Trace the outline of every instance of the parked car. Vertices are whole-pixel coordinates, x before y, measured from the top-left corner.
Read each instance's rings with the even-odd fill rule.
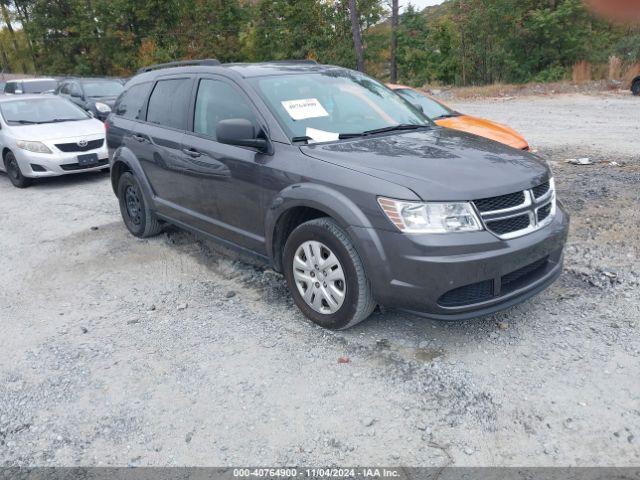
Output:
[[[530,146],[524,137],[509,127],[492,121],[459,113],[453,110],[443,103],[421,91],[402,85],[388,84],[389,87],[412,104],[421,110],[438,125],[488,138],[520,150],[529,150]]]
[[[261,259],[284,274],[295,303],[308,318],[324,327],[342,330],[368,317],[377,304],[406,310],[437,319],[465,319],[494,312],[518,304],[547,288],[561,273],[569,217],[557,201],[554,183],[548,164],[537,156],[465,133],[439,127],[379,82],[359,72],[307,62],[279,62],[259,64],[225,64],[210,60],[149,67],[130,80],[106,122],[112,183],[126,228],[138,238],[159,234],[165,222],[202,234]]]
[[[4,86],[4,93],[8,95],[27,94],[39,94],[47,92],[53,92],[56,88],[58,84],[57,80],[53,78],[31,78],[27,79],[8,80]]]
[[[98,119],[104,121],[110,112],[118,95],[123,91],[123,84],[119,79],[101,78],[69,78],[61,81],[55,93],[68,99],[85,110],[92,113]]]
[[[636,96],[640,96],[640,76],[638,76],[632,80],[631,84],[631,88],[632,94]]]
[[[0,171],[6,172],[13,185],[19,188],[27,187],[36,178],[55,176],[108,168],[108,154],[105,142],[104,124],[93,118],[89,114],[65,99],[55,96],[30,95],[0,97],[0,146],[3,160],[0,164]]]

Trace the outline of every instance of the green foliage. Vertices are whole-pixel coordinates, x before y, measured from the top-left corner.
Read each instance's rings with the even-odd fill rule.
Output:
[[[4,4],[14,32],[6,27],[0,31],[0,57],[5,67],[14,71],[29,70],[44,74],[129,75],[142,65],[178,59],[214,57],[226,62],[312,58],[327,63],[356,67],[347,0],[0,0]],[[582,0],[447,0],[440,6],[419,11],[409,5],[399,19],[397,55],[399,82],[420,86],[429,83],[462,84],[482,84],[496,82],[552,81],[564,78],[576,61],[605,62],[610,54],[616,53],[627,62],[640,59],[640,31],[611,26],[593,18],[586,10]],[[388,75],[390,31],[388,0],[357,0],[368,72],[383,79]]]

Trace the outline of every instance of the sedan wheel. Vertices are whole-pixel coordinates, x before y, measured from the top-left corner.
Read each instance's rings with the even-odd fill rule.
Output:
[[[20,169],[19,165],[15,156],[12,152],[7,152],[5,156],[5,168],[8,176],[13,185],[18,188],[23,188],[27,187],[32,183],[32,179],[25,177],[22,173]]]

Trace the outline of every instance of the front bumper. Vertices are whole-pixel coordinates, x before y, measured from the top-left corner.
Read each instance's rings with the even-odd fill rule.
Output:
[[[544,228],[515,239],[501,240],[487,231],[470,233],[437,235],[413,235],[356,227],[350,229],[365,265],[375,298],[383,306],[406,310],[431,318],[447,320],[460,320],[485,315],[516,305],[541,292],[558,278],[562,270],[563,250],[568,231],[569,217],[559,203],[557,212],[552,222]]]
[[[36,178],[57,176],[83,172],[88,172],[108,168],[108,155],[107,146],[100,147],[102,148],[87,151],[67,153],[55,152],[51,154],[47,154],[37,153],[19,149],[13,149],[22,173],[25,177]],[[98,165],[87,167],[81,167],[78,163],[78,155],[84,155],[86,154],[97,154],[98,158]]]

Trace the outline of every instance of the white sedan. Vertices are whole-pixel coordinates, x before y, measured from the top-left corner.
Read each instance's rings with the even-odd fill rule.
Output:
[[[22,95],[14,96],[0,97],[0,148],[2,152],[0,171],[5,171],[15,187],[22,188],[28,186],[34,178],[55,176],[108,168],[108,152],[105,139],[105,128],[102,122],[95,119],[81,108],[65,99],[56,96],[42,95]]]

